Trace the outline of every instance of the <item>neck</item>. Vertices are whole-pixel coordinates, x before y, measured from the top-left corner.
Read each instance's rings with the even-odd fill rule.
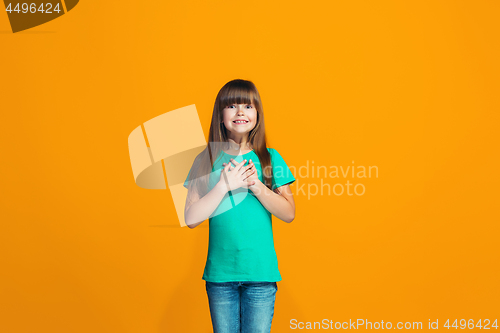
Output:
[[[250,144],[249,142],[245,141],[237,142],[231,139],[228,140],[228,144],[227,146],[229,150],[238,150],[251,149]]]

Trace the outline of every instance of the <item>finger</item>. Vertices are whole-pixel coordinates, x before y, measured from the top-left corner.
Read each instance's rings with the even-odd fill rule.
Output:
[[[241,164],[243,164],[247,161],[245,160],[241,161],[243,162],[238,162],[232,158],[230,159],[230,163],[236,167]]]
[[[243,179],[244,181],[248,179],[252,174],[251,172],[246,172],[244,173],[243,174]]]
[[[230,165],[231,163],[235,165],[238,164],[231,158],[229,162]]]
[[[232,170],[233,169],[233,165],[232,167],[231,163],[224,163],[222,164],[226,167],[229,166],[229,170]]]
[[[248,164],[248,165],[244,167],[244,172],[247,172],[248,170],[252,170],[254,169],[254,165],[252,164]]]
[[[250,171],[244,174],[244,179],[242,180],[245,180],[252,176],[255,172],[256,171]]]
[[[247,160],[243,160],[242,162],[238,164],[237,168],[239,167],[238,171],[240,174],[244,174],[248,169],[248,165],[246,166],[244,166],[245,162],[247,162]]]
[[[232,158],[231,157],[231,162],[235,164],[235,169],[238,171],[240,171],[243,166],[247,161],[245,158],[242,162],[239,163],[237,162]]]
[[[242,166],[248,161],[245,159],[240,162],[238,162],[232,158],[229,160],[236,166]]]

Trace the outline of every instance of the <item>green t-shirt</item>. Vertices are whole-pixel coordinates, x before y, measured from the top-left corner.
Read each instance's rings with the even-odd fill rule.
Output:
[[[276,282],[281,280],[274,244],[272,225],[272,215],[261,203],[249,188],[240,188],[227,193],[219,205],[209,218],[209,245],[206,263],[202,279],[211,282],[251,281]],[[263,183],[262,169],[257,154],[253,151],[239,156],[230,155],[222,151],[215,163],[209,178],[209,191],[213,188],[219,180],[223,168],[222,163],[229,163],[230,157],[240,163],[243,159],[252,160],[255,166],[259,178]],[[296,180],[282,157],[275,149],[267,148],[271,156],[271,161],[273,169],[273,189],[292,183]],[[184,185],[187,189],[190,170]]]

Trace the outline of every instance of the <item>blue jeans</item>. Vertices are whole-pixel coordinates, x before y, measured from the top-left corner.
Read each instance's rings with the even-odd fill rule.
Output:
[[[276,282],[255,282],[251,281],[233,282],[225,282],[219,283],[206,281],[206,289],[208,297],[212,322],[214,333],[269,333],[274,313],[275,296],[278,288]]]

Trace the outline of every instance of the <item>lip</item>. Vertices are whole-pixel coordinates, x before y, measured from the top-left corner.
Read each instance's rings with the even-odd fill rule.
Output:
[[[232,122],[236,125],[244,125],[249,123],[249,121],[245,119],[237,119]],[[236,121],[246,121],[246,123],[236,123]]]

